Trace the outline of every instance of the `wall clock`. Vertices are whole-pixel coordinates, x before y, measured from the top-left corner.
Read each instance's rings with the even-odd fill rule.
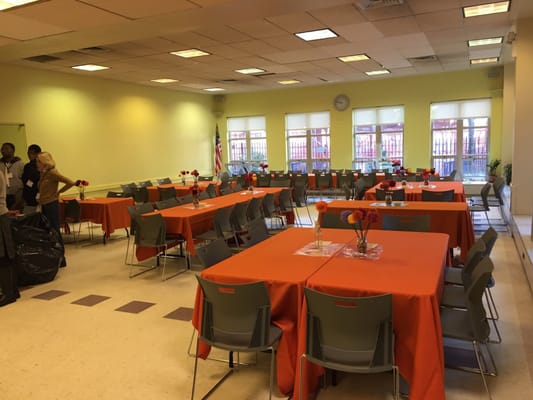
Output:
[[[333,103],[336,110],[341,111],[343,111],[347,109],[350,103],[350,100],[348,96],[341,94],[336,96]]]

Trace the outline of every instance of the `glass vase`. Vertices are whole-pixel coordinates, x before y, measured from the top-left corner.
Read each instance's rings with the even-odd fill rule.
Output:
[[[79,190],[79,196],[80,200],[84,200],[85,199],[85,195],[84,190],[85,190],[83,186],[81,186]]]
[[[194,208],[198,208],[200,207],[199,196],[197,195],[193,195],[193,204]]]
[[[428,186],[429,184],[429,180],[427,179],[425,179],[423,183],[425,185],[423,186]]]
[[[390,194],[386,194],[385,197],[385,204],[388,206],[392,205],[392,195]]]
[[[253,193],[254,189],[252,185],[251,184],[248,188],[249,192],[252,193]]]
[[[320,228],[319,226],[315,228],[315,245],[317,249],[320,249],[322,245],[322,233]]]
[[[357,240],[357,249],[358,253],[365,254],[367,253],[367,243],[366,238],[364,239],[362,238]]]
[[[187,185],[186,184],[186,180],[187,179],[183,178],[181,180],[183,186]]]

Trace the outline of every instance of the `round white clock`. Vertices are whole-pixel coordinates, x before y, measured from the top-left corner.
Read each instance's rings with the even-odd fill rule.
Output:
[[[335,109],[339,111],[343,111],[347,109],[350,103],[350,100],[348,96],[341,94],[335,97],[334,101],[334,105]]]

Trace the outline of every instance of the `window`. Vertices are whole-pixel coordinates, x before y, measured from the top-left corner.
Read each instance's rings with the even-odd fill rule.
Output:
[[[259,163],[263,162],[267,162],[266,122],[266,120],[264,116],[227,118],[229,154],[229,168],[232,173],[244,173],[244,167],[248,171],[259,170]]]
[[[463,180],[474,181],[485,181],[487,176],[489,129],[491,107],[489,99],[466,101],[438,103],[431,104],[432,154],[432,166],[442,175],[449,175],[453,170],[457,170],[457,176]]]
[[[352,164],[354,169],[360,169],[364,172],[371,172],[372,169],[391,169],[391,160],[399,160],[403,166],[403,141],[404,119],[404,110],[403,106],[393,106],[391,107],[386,107],[362,109],[354,109],[352,113],[353,129],[354,160]]]
[[[286,115],[286,131],[288,162],[288,169],[291,171],[299,171],[303,173],[311,172],[314,170],[329,170],[330,166],[330,117],[329,112],[310,113],[290,114]]]

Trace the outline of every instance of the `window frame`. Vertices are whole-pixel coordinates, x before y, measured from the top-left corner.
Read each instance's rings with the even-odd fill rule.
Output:
[[[253,171],[260,170],[259,163],[268,163],[268,136],[266,128],[266,117],[263,115],[240,117],[227,117],[227,133],[228,165],[242,165],[248,170]],[[257,159],[253,158],[253,144],[255,141],[260,142],[264,142],[264,154],[262,159]],[[232,146],[238,142],[244,142],[244,159],[235,159],[235,155]],[[234,138],[231,134],[239,134],[243,134],[244,137]],[[256,137],[253,136],[258,133],[264,136]],[[240,125],[240,129],[234,129],[236,125]]]

